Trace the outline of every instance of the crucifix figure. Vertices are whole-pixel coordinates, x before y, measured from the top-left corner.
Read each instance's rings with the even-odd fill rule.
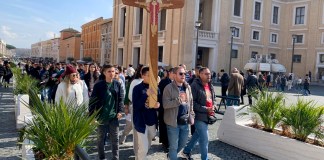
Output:
[[[182,8],[184,5],[184,0],[122,0],[123,4],[135,7],[143,8],[149,13],[150,17],[150,37],[149,41],[150,45],[149,44],[150,59],[149,64],[150,69],[149,71],[150,79],[149,88],[153,90],[154,92],[155,93],[150,96],[149,97],[149,107],[154,107],[157,101],[158,87],[157,81],[158,77],[158,33],[158,16],[159,12],[163,9],[171,9]]]

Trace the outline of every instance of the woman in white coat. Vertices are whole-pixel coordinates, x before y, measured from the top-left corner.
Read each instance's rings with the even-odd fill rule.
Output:
[[[77,105],[81,105],[83,103],[87,103],[89,99],[88,94],[88,89],[84,81],[80,80],[78,73],[75,68],[71,65],[67,65],[64,73],[65,77],[64,79],[58,86],[55,97],[55,103],[59,103],[62,98],[63,102],[67,102],[68,103],[72,101],[75,101]]]

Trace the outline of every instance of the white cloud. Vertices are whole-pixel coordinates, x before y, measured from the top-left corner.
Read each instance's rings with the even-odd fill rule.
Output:
[[[10,27],[6,26],[2,25],[4,26],[1,26],[1,33],[6,37],[11,38],[9,39],[13,39],[17,38],[18,34],[17,36],[17,33],[12,32]]]

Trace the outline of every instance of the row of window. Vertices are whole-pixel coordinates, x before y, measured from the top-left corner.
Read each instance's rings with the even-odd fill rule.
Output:
[[[306,8],[306,6],[299,6],[294,8],[294,24],[297,25],[305,24]],[[263,9],[262,0],[254,0],[253,11],[253,20],[258,21],[262,21],[262,17]],[[233,16],[236,17],[240,17],[241,19],[243,12],[242,14],[243,8],[242,10],[243,4],[243,0],[233,0],[234,4],[233,5]],[[280,10],[280,6],[278,5],[273,5],[272,8],[271,23],[274,24],[279,24]]]
[[[134,18],[135,18],[134,22],[135,24],[134,29],[134,33],[137,34],[142,34],[143,24],[143,18],[144,14],[143,12],[143,8],[135,8],[134,12],[135,12]],[[119,37],[123,37],[125,36],[126,14],[126,7],[124,7],[120,9],[120,19],[119,24],[120,22],[119,29]],[[159,12],[158,17],[158,31],[161,31],[166,29],[166,21],[167,11],[164,9],[163,9]]]
[[[301,55],[296,55],[296,53],[293,57],[293,62],[296,63],[301,63]],[[237,49],[233,49],[232,51],[231,58],[238,58],[238,51]],[[256,58],[258,54],[258,52],[254,51],[252,51],[251,54],[251,58]],[[272,59],[276,59],[276,54],[272,53],[270,53],[271,60]],[[323,63],[324,61],[324,54],[323,56]]]
[[[261,31],[259,30],[252,29],[252,37],[251,35],[252,40],[256,41],[260,41],[261,37]],[[275,33],[271,32],[270,35],[270,43],[278,43],[278,33]],[[295,43],[303,43],[304,35],[302,34],[298,34],[300,35],[296,35]],[[241,29],[237,27],[236,27],[233,33],[233,37],[238,38],[240,38],[240,31]],[[322,42],[323,44],[324,40],[322,37]]]

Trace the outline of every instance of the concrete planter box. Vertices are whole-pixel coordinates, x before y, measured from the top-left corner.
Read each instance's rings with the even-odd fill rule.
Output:
[[[32,160],[36,159],[34,157],[34,153],[32,149],[34,145],[32,144],[35,144],[31,141],[27,139],[25,140],[24,141],[22,145],[22,159],[28,160]],[[31,122],[31,121],[33,117],[32,115],[25,115],[24,118],[24,124]]]
[[[16,127],[17,129],[21,129],[24,125],[25,127],[25,116],[32,115],[30,109],[24,104],[29,104],[29,96],[26,94],[19,94],[17,97],[17,104],[15,109],[16,123]]]
[[[225,114],[218,130],[218,137],[220,141],[227,143],[249,152],[267,159],[280,160],[286,159],[303,160],[318,160],[323,159],[324,152],[324,148],[309,144],[305,143],[292,139],[278,135],[253,128],[246,126],[252,122],[246,119],[237,118],[237,111],[240,107],[227,107]]]

